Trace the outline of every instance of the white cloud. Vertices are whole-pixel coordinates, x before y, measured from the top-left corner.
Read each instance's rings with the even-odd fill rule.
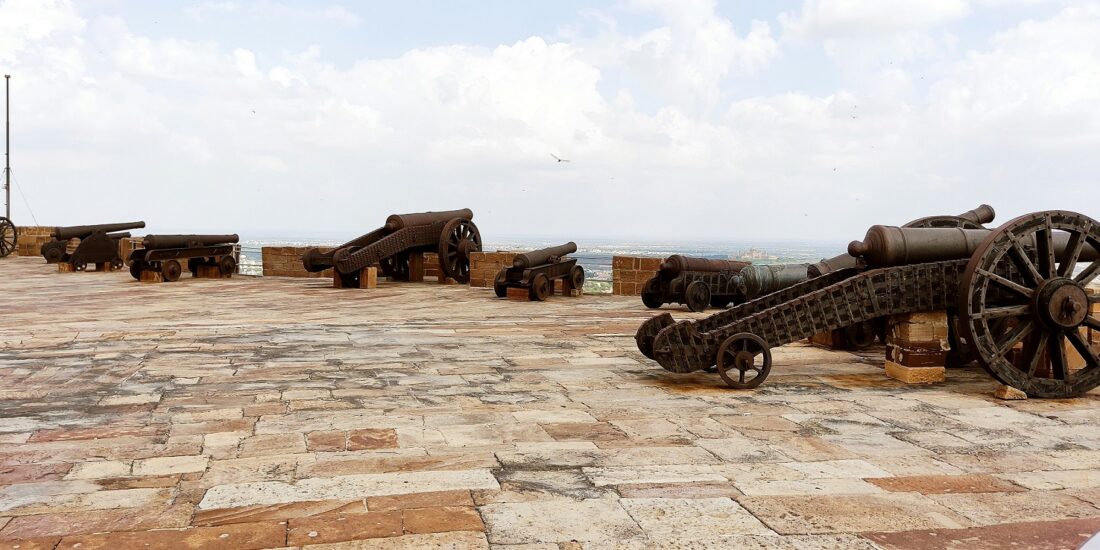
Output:
[[[970,3],[966,0],[805,0],[800,12],[796,14],[781,14],[780,19],[787,32],[803,37],[818,39],[842,37],[849,38],[870,35],[879,35],[901,31],[923,28],[964,17],[970,12]]]

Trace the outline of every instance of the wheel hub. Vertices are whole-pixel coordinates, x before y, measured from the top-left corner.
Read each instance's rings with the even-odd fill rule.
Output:
[[[737,369],[743,371],[754,370],[754,364],[755,354],[747,351],[738,351],[734,358],[734,364]]]
[[[1035,308],[1043,322],[1049,326],[1065,329],[1070,329],[1080,326],[1088,315],[1088,297],[1084,289],[1072,279],[1062,277],[1049,280],[1043,283],[1036,294],[1035,303]]]

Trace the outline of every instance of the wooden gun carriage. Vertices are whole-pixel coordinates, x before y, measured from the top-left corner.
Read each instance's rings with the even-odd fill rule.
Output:
[[[750,264],[745,262],[674,255],[667,258],[661,265],[656,275],[645,283],[641,296],[643,303],[648,307],[654,309],[659,308],[666,303],[677,303],[684,304],[693,312],[703,311],[708,306],[723,308],[734,302],[741,301],[736,276],[739,272]]]
[[[308,249],[302,256],[303,267],[311,273],[334,268],[344,287],[359,288],[362,269],[378,264],[383,275],[393,280],[408,280],[410,271],[410,255],[431,251],[437,251],[441,276],[449,277],[461,283],[469,282],[470,253],[482,250],[480,232],[472,221],[473,213],[468,209],[450,211],[391,215],[382,227],[347,242],[327,253],[315,248]]]
[[[50,232],[53,240],[42,245],[41,253],[48,263],[69,263],[74,271],[85,271],[89,264],[94,265],[99,272],[108,268],[113,271],[121,269],[124,265],[120,250],[120,240],[131,236],[126,230],[144,228],[146,224],[142,221],[133,222],[82,226],[56,227]],[[68,243],[74,238],[80,239],[80,243],[70,255],[67,251]]]
[[[698,321],[675,322],[668,313],[651,318],[639,328],[636,338],[640,351],[671,372],[684,373],[715,367],[728,386],[739,389],[756,387],[769,375],[772,364],[770,349],[820,333],[891,315],[928,311],[956,311],[960,345],[966,346],[982,367],[998,381],[1035,397],[1068,397],[1080,395],[1100,385],[1100,357],[1095,344],[1082,333],[1100,330],[1100,313],[1095,313],[1100,297],[1084,290],[1100,273],[1100,222],[1069,211],[1047,211],[1020,216],[994,230],[933,227],[872,227],[864,241],[849,244],[849,253],[867,263],[867,269],[844,268],[760,297]],[[1067,356],[1070,350],[1081,356],[1083,367],[1074,371]]]
[[[502,269],[495,278],[494,289],[498,297],[505,297],[509,288],[518,288],[527,289],[530,300],[543,301],[553,292],[555,280],[563,280],[563,294],[568,295],[571,289],[582,290],[585,276],[584,269],[576,264],[576,259],[566,257],[566,255],[577,251],[576,243],[570,242],[559,246],[546,248],[517,255],[513,261],[513,267]]]
[[[143,240],[143,248],[134,250],[130,256],[130,274],[139,281],[143,272],[159,272],[165,282],[177,281],[182,273],[181,260],[187,260],[187,266],[193,277],[198,277],[201,270],[217,271],[220,277],[230,277],[236,272],[235,245],[239,240],[238,234],[228,235],[146,235]]]

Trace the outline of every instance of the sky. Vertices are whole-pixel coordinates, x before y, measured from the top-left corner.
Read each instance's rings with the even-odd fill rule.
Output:
[[[405,2],[246,1],[0,0],[0,72],[11,74],[12,216],[19,225],[64,225],[145,219],[150,229],[285,236],[355,236],[378,227],[392,213],[471,208],[485,240],[527,235],[628,239],[649,242],[746,240],[845,241],[860,237],[871,224],[900,224],[925,215],[958,213],[989,202],[1003,221],[1031,211],[1061,208],[1095,216],[1100,180],[1100,3],[1069,0],[811,0],[772,2],[719,2],[700,0]]]

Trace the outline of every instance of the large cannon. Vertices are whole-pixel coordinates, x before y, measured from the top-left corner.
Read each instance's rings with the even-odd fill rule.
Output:
[[[667,303],[677,303],[684,304],[692,311],[703,311],[707,306],[726,307],[729,303],[739,301],[740,296],[735,277],[741,270],[749,266],[749,262],[672,255],[662,263],[656,275],[644,284],[641,296],[643,302],[647,307],[655,309]]]
[[[199,276],[200,271],[208,270],[222,277],[230,277],[236,272],[237,264],[234,254],[239,238],[235,233],[226,235],[146,235],[143,239],[143,248],[134,250],[130,256],[130,274],[140,281],[142,272],[153,272],[160,273],[164,281],[171,282],[177,281],[182,273],[181,260],[187,260],[187,266],[193,277]]]
[[[133,222],[79,226],[55,227],[51,232],[52,240],[42,245],[41,253],[48,263],[69,263],[75,271],[84,271],[89,264],[95,265],[98,271],[107,267],[111,270],[118,270],[125,266],[120,254],[120,239],[131,237],[127,230],[144,228],[146,224],[142,221]],[[74,238],[80,239],[79,245],[70,255],[67,251],[68,242]]]
[[[390,215],[382,227],[343,244],[329,252],[323,252],[316,248],[309,249],[302,256],[303,267],[309,272],[318,272],[333,267],[345,287],[358,288],[361,269],[378,264],[384,275],[393,280],[407,280],[409,276],[410,255],[433,251],[437,253],[442,276],[450,277],[461,283],[469,282],[470,253],[481,250],[481,235],[472,220],[473,214],[469,209],[451,211]]]
[[[566,256],[577,251],[577,246],[573,241],[562,245],[532,251],[515,256],[512,267],[503,269],[497,275],[494,282],[494,291],[498,297],[506,297],[508,288],[518,288],[527,289],[530,300],[543,301],[553,292],[555,280],[561,279],[563,283],[563,294],[569,295],[568,289],[582,290],[585,276],[584,269],[576,264],[576,260]]]
[[[993,230],[954,228],[906,228],[872,227],[865,239],[848,247],[873,267],[866,270],[839,270],[762,297],[698,321],[674,322],[667,313],[649,320],[647,330],[639,330],[639,347],[669,371],[684,373],[716,366],[719,376],[732,388],[754,388],[768,376],[772,366],[770,348],[814,335],[889,315],[926,311],[956,311],[961,337],[981,366],[997,380],[1035,397],[1069,397],[1083,394],[1100,385],[1100,351],[1081,332],[1100,330],[1100,314],[1093,312],[1100,297],[1084,290],[1100,273],[1100,222],[1071,211],[1047,211],[1020,216]],[[1083,368],[1072,370],[1068,349],[1081,356]],[[656,337],[647,342],[642,336],[656,329]]]

